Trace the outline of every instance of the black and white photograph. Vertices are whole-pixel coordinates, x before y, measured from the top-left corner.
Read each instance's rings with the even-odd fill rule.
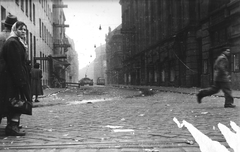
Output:
[[[0,131],[0,151],[7,152],[240,152],[240,0],[0,0]]]

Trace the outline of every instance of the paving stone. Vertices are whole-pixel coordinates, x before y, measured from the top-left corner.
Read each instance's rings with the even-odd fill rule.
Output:
[[[138,149],[133,149],[127,148],[123,148],[123,150],[122,148],[120,152],[142,152],[144,150]]]
[[[195,141],[187,129],[179,129],[173,121],[174,116],[180,121],[185,120],[191,123],[201,131],[207,135],[212,139],[216,140],[227,146],[226,141],[216,126],[219,122],[229,126],[230,119],[238,124],[240,122],[239,111],[240,102],[236,102],[237,108],[233,109],[227,109],[223,108],[224,99],[216,97],[208,97],[204,99],[202,104],[197,104],[195,95],[197,88],[189,88],[155,87],[155,89],[161,90],[154,95],[141,97],[137,96],[138,90],[121,89],[107,86],[100,89],[96,88],[87,87],[82,95],[83,90],[50,89],[45,91],[45,97],[40,98],[40,103],[33,103],[40,106],[33,107],[33,116],[22,115],[21,123],[27,133],[25,137],[5,137],[4,130],[6,119],[3,119],[0,129],[0,149],[13,146],[32,147],[36,151],[75,151],[98,152],[109,151],[124,152],[136,151],[145,152],[145,149],[159,149],[163,152],[173,152],[177,151],[190,152],[200,152],[197,143],[190,145],[186,141]],[[84,100],[101,99],[112,99],[105,101],[88,103],[80,103]],[[120,126],[123,132],[118,132],[113,128],[105,127],[107,126]],[[238,95],[237,90],[233,93]],[[43,150],[38,148],[43,146]],[[128,98],[130,95],[135,97]],[[134,131],[126,131],[130,129]],[[17,152],[23,151],[19,149]]]
[[[121,152],[120,149],[113,149],[109,148],[111,149],[100,149],[96,152]]]

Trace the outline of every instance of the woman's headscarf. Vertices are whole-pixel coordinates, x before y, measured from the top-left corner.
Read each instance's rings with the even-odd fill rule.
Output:
[[[26,26],[27,27],[25,23],[20,21],[18,21],[14,23],[11,29],[10,35],[7,39],[7,40],[12,37],[17,37],[19,40],[23,45],[26,49],[26,51],[28,47],[26,42],[26,38],[19,37],[21,36],[19,34],[18,36],[17,29],[18,28],[22,26]]]

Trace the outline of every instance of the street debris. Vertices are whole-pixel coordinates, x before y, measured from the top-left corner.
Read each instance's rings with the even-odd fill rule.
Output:
[[[113,129],[122,128],[124,127],[122,126],[114,126],[109,125],[105,126],[105,127]]]
[[[152,149],[144,149],[144,152],[160,152],[160,150],[154,148]]]
[[[229,128],[224,125],[220,123],[219,122],[218,127],[226,140],[228,144],[234,151],[235,152],[240,152],[240,127],[236,125],[236,123],[232,121],[230,121],[230,125],[235,132],[232,132]]]
[[[125,121],[125,118],[122,118],[121,121]]]
[[[191,124],[184,120],[183,120],[181,124],[174,116],[173,120],[177,125],[179,128],[186,127],[193,137],[198,144],[200,148],[201,152],[229,152],[229,150],[227,148],[217,141],[214,141],[200,131]],[[236,125],[237,124],[231,121],[230,124],[232,128],[235,132],[232,132],[229,128],[219,122],[218,127],[226,140],[228,144],[234,151],[235,152],[239,152],[240,150],[240,127]]]
[[[201,112],[201,114],[208,114],[208,112]]]
[[[113,132],[134,132],[134,130],[132,129],[113,129]]]
[[[44,131],[53,132],[53,129],[51,128],[49,129],[43,129]]]
[[[68,105],[85,104],[92,104],[97,102],[108,101],[115,99],[113,98],[109,98],[105,99],[107,98],[103,98],[101,99],[96,99],[88,100],[84,100],[72,101],[68,102]]]
[[[194,141],[190,140],[186,140],[186,143],[190,145],[194,145]]]
[[[156,93],[152,90],[154,89],[149,88],[151,89],[145,88],[141,88],[139,92],[140,94],[140,96],[151,96],[155,94]]]
[[[217,127],[213,126],[213,130],[217,129],[215,128]]]

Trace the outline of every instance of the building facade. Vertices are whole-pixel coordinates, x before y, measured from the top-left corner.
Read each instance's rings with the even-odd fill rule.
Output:
[[[65,64],[66,68],[65,72],[66,78],[66,82],[68,82],[77,83],[79,80],[79,70],[78,72],[79,67],[78,56],[77,52],[75,51],[75,47],[73,39],[72,39],[68,37],[67,38],[69,43],[71,47],[69,47],[67,53],[66,51],[67,57],[67,61],[69,64],[68,66],[66,65]]]
[[[124,80],[123,70],[124,72],[123,65],[123,60],[122,39],[122,35],[121,31],[122,25],[117,26],[112,32],[110,27],[107,35],[106,36],[106,84],[123,84]]]
[[[239,21],[240,1],[238,0],[176,0],[134,0],[130,1],[126,0],[119,0],[122,7],[122,27],[121,31],[123,35],[123,40],[122,44],[123,50],[123,72],[125,80],[124,84],[145,85],[178,86],[183,87],[206,87],[212,84],[213,78],[213,65],[214,61],[223,48],[229,47],[232,53],[231,62],[231,71],[233,88],[240,88],[238,80],[239,76],[239,42],[240,26]]]
[[[66,8],[67,6],[63,4],[62,0],[53,0],[49,1],[45,0],[11,0],[5,1],[0,1],[1,13],[0,11],[1,20],[4,20],[9,13],[13,15],[17,16],[18,20],[25,22],[28,28],[27,34],[28,52],[28,59],[31,61],[32,65],[36,62],[40,63],[43,74],[43,85],[54,87],[54,81],[66,81],[66,67],[70,64],[66,61],[67,57],[66,52],[70,46],[68,41],[65,35],[65,28],[69,26],[64,25],[65,19],[63,8]],[[3,30],[3,24],[1,24],[1,30]]]
[[[94,64],[94,75],[93,79],[94,83],[96,83],[98,78],[104,78],[106,81],[107,76],[106,78],[106,44],[102,44],[104,45],[101,45],[95,49],[96,58],[95,58],[93,62]]]

